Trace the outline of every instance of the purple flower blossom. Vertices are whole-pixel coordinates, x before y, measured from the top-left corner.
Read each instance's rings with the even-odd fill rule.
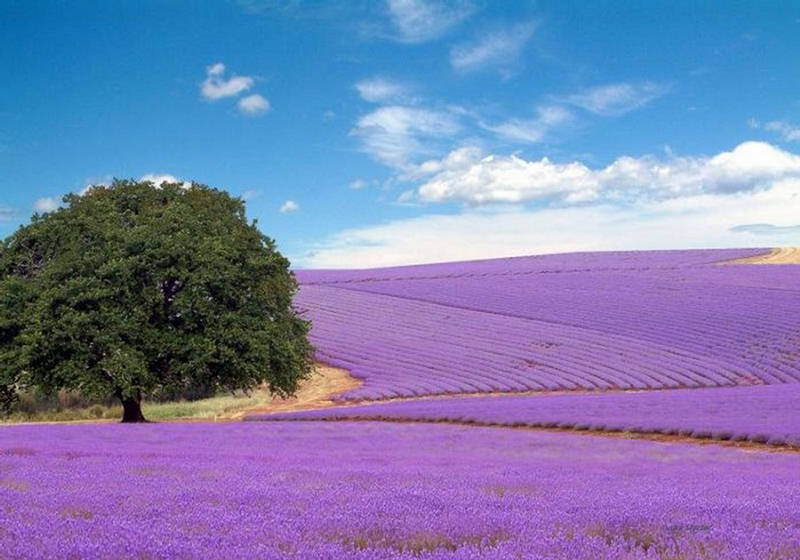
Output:
[[[735,449],[462,426],[305,422],[294,423],[26,426],[0,428],[0,558],[245,558],[322,560],[357,559],[560,559],[589,560],[679,558],[690,560],[789,559],[800,557],[800,454],[742,452]]]

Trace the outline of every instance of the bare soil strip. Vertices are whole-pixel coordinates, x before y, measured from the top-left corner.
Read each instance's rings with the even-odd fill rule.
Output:
[[[800,453],[800,447],[788,445],[775,445],[746,441],[716,440],[709,438],[698,438],[689,436],[669,435],[651,432],[640,432],[599,430],[535,426],[464,420],[439,420],[397,417],[369,416],[352,416],[320,419],[316,418],[289,418],[270,420],[268,421],[288,422],[307,421],[340,422],[352,421],[359,422],[376,422],[442,424],[524,430],[540,431],[588,436],[610,437],[625,439],[636,439],[672,443],[679,443],[701,445],[715,445],[740,449],[744,451],[765,451],[777,453]]]
[[[716,388],[720,389],[761,385],[762,384],[746,384],[711,386],[682,386],[639,388],[616,388],[590,389],[585,388],[563,389],[539,389],[508,391],[481,391],[450,393],[437,393],[414,396],[402,396],[354,400],[330,400],[334,394],[323,397],[314,408],[323,408],[334,407],[343,409],[378,404],[412,401],[443,400],[457,399],[536,396],[544,399],[552,396],[569,395],[610,394],[627,393],[631,394],[635,393],[682,390],[683,391],[700,390]],[[265,412],[261,408],[242,411],[243,416],[253,413]],[[355,378],[349,377],[354,381],[360,386],[364,382]],[[265,413],[276,412],[283,412],[287,410],[269,410]],[[303,406],[290,410],[306,410]],[[344,391],[334,393],[339,395]]]
[[[361,386],[364,382],[351,376],[347,370],[318,363],[311,378],[304,381],[295,396],[287,399],[276,398],[266,406],[240,411],[229,418],[219,418],[218,420],[241,420],[252,414],[267,414],[327,408],[345,408],[398,401],[462,398],[538,395],[545,399],[549,395],[573,393],[593,393],[585,390],[468,393],[435,395],[416,397],[403,397],[375,400],[349,401],[333,401],[333,397]],[[748,450],[795,453],[800,451],[800,447],[785,445],[779,446],[747,441],[734,441],[647,432],[613,431],[609,430],[583,430],[570,427],[555,427],[516,425],[466,420],[441,420],[395,417],[371,416],[354,416],[321,420],[304,418],[273,420],[278,421],[366,421],[408,423],[440,423],[470,426],[531,430],[644,440],[705,445],[717,445]],[[643,392],[649,390],[635,389],[612,392]]]
[[[769,253],[725,262],[720,264],[800,264],[800,247],[785,247],[772,249]]]
[[[240,419],[246,415],[295,411],[331,407],[342,403],[331,400],[334,396],[360,387],[364,382],[351,376],[347,370],[317,363],[311,377],[301,382],[298,390],[294,396],[287,398],[274,398],[269,404],[237,412],[229,419],[234,420]]]

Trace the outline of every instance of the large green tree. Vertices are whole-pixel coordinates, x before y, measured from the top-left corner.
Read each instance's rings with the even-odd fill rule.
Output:
[[[281,396],[295,392],[298,382],[311,372],[311,347],[307,339],[309,324],[297,316],[290,305],[297,286],[286,259],[276,250],[274,242],[246,220],[243,201],[208,186],[126,181],[114,181],[110,187],[96,186],[83,195],[67,194],[62,209],[36,216],[3,242],[0,248],[0,406],[10,406],[18,390],[35,387],[48,392],[64,389],[76,390],[88,396],[119,399],[123,405],[123,422],[144,421],[140,404],[144,397],[204,391],[252,389],[264,383]]]

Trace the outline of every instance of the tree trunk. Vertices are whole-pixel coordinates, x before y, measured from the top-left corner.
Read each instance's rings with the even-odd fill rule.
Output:
[[[141,402],[140,398],[127,397],[121,399],[123,406],[123,414],[122,423],[140,423],[147,422],[143,415],[141,408]]]

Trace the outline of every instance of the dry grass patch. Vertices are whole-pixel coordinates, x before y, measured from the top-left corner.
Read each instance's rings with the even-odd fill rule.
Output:
[[[176,420],[224,421],[241,419],[246,413],[282,412],[294,410],[325,407],[338,404],[331,400],[332,396],[361,386],[362,382],[352,377],[346,370],[316,363],[310,378],[302,381],[295,396],[288,398],[275,398],[265,386],[248,394],[241,392],[192,401],[150,402],[145,401],[142,406],[144,417],[151,421]],[[0,424],[51,422],[81,422],[118,421],[122,416],[122,407],[117,405],[108,406],[100,404],[88,406],[64,407],[26,412],[17,412],[6,418],[0,418]]]
[[[721,264],[800,264],[800,247],[786,247],[782,248],[776,248],[767,253],[761,255],[728,261]]]
[[[293,397],[285,398],[275,398],[266,403],[246,410],[242,410],[231,416],[232,419],[240,419],[246,414],[257,413],[261,414],[331,407],[340,404],[332,400],[332,397],[360,387],[364,382],[351,376],[347,370],[321,364],[316,364],[311,377],[301,382],[298,390]]]
[[[440,551],[454,552],[461,548],[468,547],[474,548],[481,552],[487,552],[494,548],[500,543],[509,539],[510,535],[504,532],[481,535],[450,536],[436,533],[422,533],[399,536],[395,535],[388,535],[378,529],[367,532],[339,537],[335,539],[349,548],[359,551],[378,549],[390,550],[402,554],[409,554],[416,557]]]

